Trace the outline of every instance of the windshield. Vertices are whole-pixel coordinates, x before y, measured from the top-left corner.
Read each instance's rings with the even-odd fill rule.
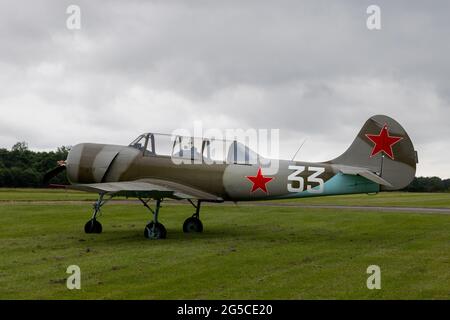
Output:
[[[247,164],[256,164],[263,158],[241,142],[217,139],[211,139],[183,136],[175,136],[167,134],[161,134],[147,133],[140,136],[131,142],[129,146],[142,151],[144,156],[167,156],[183,161],[184,159],[189,160],[198,160],[210,163]]]
[[[147,135],[140,135],[139,137],[132,141],[129,145],[131,147],[135,148],[139,150],[144,150],[144,149],[146,145],[147,139]]]

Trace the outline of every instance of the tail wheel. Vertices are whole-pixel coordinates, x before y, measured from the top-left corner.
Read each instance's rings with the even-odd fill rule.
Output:
[[[160,223],[156,223],[156,225],[153,223],[155,222],[151,222],[145,227],[144,232],[144,236],[149,239],[165,239],[167,234],[167,232],[164,226]]]
[[[183,225],[183,231],[186,233],[192,233],[196,232],[199,233],[203,231],[203,225],[200,219],[199,219],[195,217],[191,217],[187,219],[186,219]]]

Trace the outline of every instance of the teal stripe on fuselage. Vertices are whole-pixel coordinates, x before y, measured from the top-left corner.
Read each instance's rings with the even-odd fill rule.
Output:
[[[347,175],[340,173],[338,173],[326,182],[325,183],[323,192],[319,193],[313,193],[306,191],[301,192],[297,193],[292,193],[284,195],[278,198],[296,198],[316,196],[335,195],[343,194],[370,193],[374,193],[379,192],[379,185],[363,177],[355,175]],[[312,188],[317,190],[317,187]]]

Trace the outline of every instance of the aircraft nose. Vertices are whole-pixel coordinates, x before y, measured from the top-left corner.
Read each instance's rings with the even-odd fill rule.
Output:
[[[77,144],[71,148],[68,154],[68,156],[66,160],[67,176],[69,182],[74,183],[78,182],[78,178],[79,168],[81,158],[83,149],[84,148],[84,144]]]
[[[124,147],[122,146],[99,144],[87,143],[83,143],[74,146],[69,153],[67,160],[67,177],[71,183],[90,183],[101,182],[109,166],[116,156]]]

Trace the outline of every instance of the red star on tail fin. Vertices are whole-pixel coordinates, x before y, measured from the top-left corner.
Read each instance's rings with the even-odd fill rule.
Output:
[[[370,140],[375,144],[373,148],[370,156],[372,157],[381,152],[383,152],[392,159],[394,160],[394,156],[392,146],[399,142],[403,137],[390,136],[388,126],[385,124],[378,135],[370,134],[366,134],[366,137]]]

